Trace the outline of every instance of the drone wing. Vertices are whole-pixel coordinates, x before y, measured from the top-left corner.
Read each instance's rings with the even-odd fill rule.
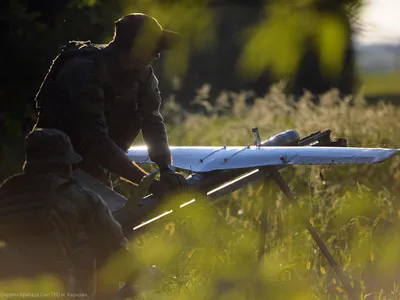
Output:
[[[209,172],[219,170],[223,170],[247,168],[254,168],[272,165],[309,165],[342,164],[369,164],[381,162],[399,153],[400,149],[370,148],[344,147],[265,147],[251,146],[243,147],[235,146],[227,147],[195,146],[189,146],[177,147],[171,146],[173,165],[178,168],[183,169],[190,170],[194,172]],[[148,156],[147,147],[144,146],[131,147],[128,151],[128,155],[130,159],[138,163],[153,163]]]

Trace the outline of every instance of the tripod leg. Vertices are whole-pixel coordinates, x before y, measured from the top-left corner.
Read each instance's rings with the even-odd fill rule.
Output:
[[[305,220],[306,227],[328,262],[334,270],[337,276],[342,283],[350,299],[358,299],[357,294],[354,290],[350,283],[350,281],[341,269],[338,264],[330,253],[329,250],[319,236],[316,230],[308,220]],[[295,200],[287,183],[282,177],[279,172],[275,167],[271,172],[272,177],[285,195],[294,203],[296,203]]]
[[[268,224],[268,211],[276,207],[276,203],[274,202],[279,191],[279,187],[274,184],[274,179],[267,173],[269,175],[264,177],[263,182],[263,189],[265,195],[263,200],[262,207],[262,211],[260,217],[259,243],[258,259],[259,261],[263,258],[264,254],[270,250],[266,243],[266,237],[269,229]],[[280,221],[278,218],[277,223],[278,221],[278,225]],[[268,190],[268,194],[266,193]]]
[[[265,246],[266,240],[266,236],[268,229],[268,222],[267,217],[269,204],[268,206],[268,198],[266,195],[263,201],[262,210],[260,218],[260,222],[259,241],[258,260],[261,261],[266,251]],[[266,188],[267,185],[271,184],[271,178],[269,177],[265,177],[264,180],[263,185],[264,183],[263,189],[267,189]]]

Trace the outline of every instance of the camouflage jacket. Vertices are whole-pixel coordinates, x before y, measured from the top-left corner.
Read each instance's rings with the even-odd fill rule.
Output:
[[[119,67],[112,49],[105,47],[91,53],[78,54],[67,60],[54,77],[44,79],[53,81],[45,93],[39,92],[36,99],[40,106],[37,127],[46,127],[59,129],[69,135],[76,151],[83,156],[86,165],[98,165],[124,178],[123,164],[128,162],[125,153],[137,136],[140,130],[149,149],[149,157],[160,166],[170,163],[171,157],[165,125],[160,112],[161,98],[157,79],[151,66],[146,71],[140,72],[136,71],[124,72]],[[83,168],[93,176],[99,178],[92,168]],[[43,82],[41,89],[45,86]]]
[[[44,175],[32,173],[15,175],[4,182],[0,189],[0,239],[5,244],[0,249],[1,275],[0,280],[11,280],[17,277],[32,278],[42,274],[54,274],[69,290],[82,291],[78,286],[86,288],[85,294],[93,293],[93,287],[86,277],[94,272],[94,257],[98,268],[104,266],[113,254],[124,252],[128,254],[127,241],[123,235],[120,225],[114,219],[110,211],[102,199],[92,192],[80,186],[71,178],[56,174]],[[76,280],[80,283],[74,285],[72,279]]]

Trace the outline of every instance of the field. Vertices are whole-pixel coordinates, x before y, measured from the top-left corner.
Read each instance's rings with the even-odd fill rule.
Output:
[[[149,267],[154,264],[161,269],[160,273],[154,273],[142,299],[347,299],[346,292],[302,223],[304,216],[314,225],[350,280],[360,299],[400,299],[400,242],[399,227],[400,209],[398,196],[400,191],[400,158],[395,158],[378,165],[355,165],[324,167],[295,166],[281,172],[289,182],[297,198],[298,206],[289,204],[281,193],[261,183],[236,192],[212,206],[198,204],[166,220],[160,220],[143,236],[132,241],[139,265]],[[252,108],[245,105],[245,95],[222,94],[215,107],[208,107],[209,114],[193,115],[184,112],[172,102],[167,102],[164,106],[171,144],[176,145],[245,145],[252,142],[251,127],[258,126],[263,140],[287,129],[295,129],[303,136],[318,130],[331,129],[333,137],[346,137],[350,146],[377,147],[399,147],[398,139],[400,108],[381,102],[374,105],[366,105],[363,98],[351,99],[341,103],[336,97],[334,92],[326,95],[318,107],[305,98],[296,104],[289,101],[276,86],[267,97],[258,99]],[[267,224],[266,253],[261,261],[257,260],[260,221],[264,200],[267,204]]]
[[[377,73],[367,73],[361,74],[362,88],[362,93],[367,97],[370,102],[376,102],[383,99],[391,101],[395,103],[400,103],[400,74],[397,70],[397,72],[390,72],[381,74]]]
[[[400,84],[399,86],[400,78],[400,72],[389,72],[387,73],[379,74],[369,73],[363,74],[362,77],[365,86],[364,93],[368,95],[369,94],[376,95],[381,94],[400,95]]]
[[[196,203],[167,218],[157,221],[144,234],[133,239],[130,244],[135,257],[134,265],[139,270],[147,270],[138,281],[141,293],[138,299],[172,299],[176,300],[217,299],[272,299],[276,300],[347,299],[345,290],[302,223],[305,217],[313,224],[337,261],[350,279],[359,299],[400,299],[400,156],[377,165],[353,165],[322,167],[295,166],[282,171],[283,177],[288,180],[295,194],[298,205],[289,204],[281,193],[261,182],[236,192],[209,206],[196,196]],[[295,103],[285,97],[279,87],[274,87],[268,96],[258,99],[252,107],[245,105],[246,94],[222,94],[217,100],[215,106],[207,106],[206,114],[191,114],[184,111],[170,99],[166,99],[163,107],[171,145],[246,145],[252,142],[251,128],[257,125],[263,140],[287,129],[296,129],[302,137],[318,130],[332,129],[332,138],[345,137],[350,146],[377,147],[399,147],[400,108],[383,102],[368,106],[362,97],[340,101],[334,92],[327,94],[317,106],[306,97]],[[264,259],[258,260],[260,233],[260,220],[264,217],[262,206],[266,205],[267,232]],[[176,203],[181,203],[188,199],[171,198],[160,211],[167,210]],[[116,187],[129,194],[125,182]]]

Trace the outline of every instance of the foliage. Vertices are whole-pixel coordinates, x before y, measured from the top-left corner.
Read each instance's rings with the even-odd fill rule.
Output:
[[[346,299],[345,291],[301,222],[305,216],[315,227],[346,274],[350,276],[352,284],[365,299],[400,299],[399,287],[400,279],[399,259],[400,241],[397,233],[400,223],[400,209],[398,198],[400,190],[400,161],[398,157],[377,165],[354,165],[323,167],[295,166],[282,171],[297,196],[296,204],[290,203],[274,188],[261,182],[238,191],[210,205],[194,194],[195,202],[153,223],[147,230],[129,242],[135,258],[131,262],[141,273],[138,279],[140,299],[273,299]],[[223,93],[216,102],[219,106],[207,106],[206,114],[193,114],[180,109],[176,103],[166,101],[164,112],[168,125],[171,145],[244,145],[252,142],[251,127],[258,126],[263,139],[293,127],[303,136],[315,131],[330,128],[334,137],[347,137],[350,146],[383,147],[398,147],[399,143],[395,133],[399,131],[400,108],[383,102],[368,106],[361,97],[340,101],[335,90],[324,96],[318,106],[306,97],[295,103],[283,94],[282,86],[277,85],[266,97],[257,99],[253,106],[246,105],[246,94]],[[265,246],[266,252],[262,260],[257,260],[261,212],[264,201],[267,201],[267,236]],[[160,207],[160,213],[189,200],[175,197]],[[45,290],[54,293],[54,280],[42,283]],[[29,283],[24,290],[36,292],[40,283]],[[207,99],[207,88],[199,98]],[[7,291],[15,286],[7,282]]]
[[[343,21],[343,14],[338,6],[331,9],[321,9],[318,1],[303,1],[268,1],[265,10],[266,17],[250,32],[245,40],[243,53],[240,62],[240,69],[248,76],[259,74],[268,67],[272,67],[272,70],[280,76],[289,75],[295,73],[309,42],[315,43],[322,68],[324,74],[332,73],[338,75],[341,69],[345,51],[348,41],[348,29]]]
[[[132,241],[138,260],[146,266],[157,265],[163,272],[152,279],[142,292],[152,299],[263,299],[267,296],[272,299],[346,299],[345,291],[303,225],[302,216],[306,216],[315,227],[345,272],[350,276],[352,284],[364,299],[399,299],[400,270],[397,263],[400,240],[396,233],[399,224],[400,161],[398,157],[377,165],[353,165],[329,167],[307,167],[297,166],[286,170],[282,173],[296,193],[298,206],[288,203],[281,193],[261,183],[236,192],[211,206],[204,204],[200,196],[196,200],[200,202],[156,222],[148,232]],[[184,113],[177,115],[178,110],[171,105],[166,107],[164,113],[169,121],[169,134],[172,145],[244,145],[252,141],[250,127],[257,126],[264,138],[291,128],[297,129],[302,136],[318,130],[330,128],[334,136],[347,138],[350,146],[377,147],[398,147],[396,132],[400,129],[397,121],[400,115],[400,109],[390,104],[380,103],[370,106],[361,98],[350,98],[343,103],[334,91],[324,96],[320,105],[316,105],[306,97],[296,103],[283,95],[281,87],[277,86],[264,98],[259,98],[253,106],[244,105],[245,95],[235,94],[221,95],[220,106],[208,107],[208,113],[204,115]],[[265,258],[261,261],[257,260],[261,209],[263,201],[268,201],[267,219],[268,227]],[[185,199],[172,199],[161,211],[169,210],[175,201],[182,204]]]
[[[297,205],[289,204],[281,194],[261,183],[236,192],[211,206],[206,205],[199,196],[195,203],[153,224],[146,233],[131,240],[131,246],[135,255],[134,264],[141,270],[148,268],[151,272],[139,278],[142,299],[263,299],[267,296],[272,299],[341,299],[346,297],[342,286],[303,226],[301,216],[305,215],[316,228],[362,297],[366,299],[400,299],[400,273],[398,257],[400,242],[398,234],[400,210],[398,198],[400,190],[400,160],[396,158],[382,164],[369,166],[303,167],[292,167],[282,172],[297,195]],[[318,130],[330,128],[335,136],[347,138],[351,146],[380,147],[400,147],[396,134],[399,130],[400,108],[383,102],[367,106],[362,96],[341,100],[335,90],[325,95],[317,106],[307,95],[297,102],[284,95],[282,87],[278,85],[272,88],[269,94],[249,105],[250,93],[223,93],[214,101],[208,101],[206,86],[195,102],[204,106],[204,114],[189,113],[171,99],[166,99],[163,107],[172,145],[244,145],[251,142],[251,127],[258,126],[262,136],[267,137],[290,128],[296,129],[302,136]],[[112,34],[111,24],[122,11],[143,10],[155,15],[163,25],[182,32],[187,41],[177,54],[171,54],[166,60],[166,65],[176,67],[175,72],[185,72],[190,54],[215,42],[216,36],[213,30],[213,20],[208,14],[206,2],[198,1],[198,6],[182,7],[180,1],[161,2],[140,0],[133,2],[80,0],[64,4],[57,13],[38,15],[17,1],[13,2],[8,15],[12,26],[9,48],[16,47],[12,59],[21,59],[26,65],[26,78],[22,79],[16,69],[7,69],[8,77],[1,87],[1,108],[8,113],[0,116],[7,126],[4,135],[17,136],[25,118],[32,119],[26,102],[18,99],[32,99],[41,79],[61,42],[67,39],[87,39],[95,37],[95,42],[106,41]],[[323,9],[313,6],[323,1],[297,1],[307,9],[293,9],[293,2],[277,7],[272,0],[269,7],[272,18],[256,25],[242,36],[249,41],[244,49],[243,64],[249,73],[259,72],[258,64],[264,67],[269,64],[279,73],[287,75],[295,67],[303,53],[299,45],[311,36],[322,51],[320,57],[326,70],[335,71],[336,64],[342,60],[342,52],[347,40],[342,37],[346,29],[336,20],[358,6],[350,6],[358,1],[340,1],[341,5]],[[257,257],[261,209],[263,201],[268,201],[266,254],[263,260],[257,262]],[[38,278],[34,283],[22,283],[30,293],[40,290],[52,293],[59,287],[55,280]],[[185,199],[176,198],[165,204],[164,211],[178,203],[182,203]],[[0,145],[5,154],[11,154],[16,148],[4,143]],[[206,16],[194,24],[193,17],[198,14]],[[1,289],[11,288],[13,283],[3,283]],[[278,37],[282,43],[265,42]],[[288,12],[291,17],[290,22],[286,22]],[[30,48],[21,55],[22,49]]]
[[[165,76],[168,77],[182,75],[186,72],[191,55],[195,52],[206,48],[215,43],[215,26],[213,22],[213,14],[208,5],[209,0],[198,0],[195,4],[183,0],[171,1],[165,1],[159,0],[155,1],[141,0],[131,2],[125,1],[123,8],[123,13],[139,12],[146,13],[156,18],[164,28],[177,31],[182,35],[182,42],[180,46],[177,50],[166,53],[164,63]]]
[[[229,39],[234,39],[238,32],[242,38],[237,49],[230,49],[235,53],[240,50],[242,55],[237,62],[230,63],[225,73],[241,69],[250,80],[252,75],[259,74],[269,67],[280,75],[293,75],[305,52],[305,42],[310,36],[315,39],[323,71],[340,71],[343,64],[343,52],[349,42],[347,31],[347,19],[343,17],[342,1],[309,1],[300,0],[287,2],[277,1],[259,1],[258,6],[268,2],[260,19],[258,15],[251,18],[256,24],[242,22],[239,29],[234,27],[240,16],[235,16],[230,22],[223,22],[223,14],[228,15],[230,11],[229,2],[204,0],[196,1],[196,5],[182,0],[156,1],[142,0],[132,1],[90,0],[30,1],[16,0],[6,2],[1,12],[1,17],[4,22],[3,46],[0,51],[1,55],[5,59],[3,72],[8,75],[0,82],[0,137],[16,139],[19,134],[18,141],[12,141],[13,145],[20,143],[23,135],[31,128],[35,119],[34,103],[33,99],[52,61],[57,54],[60,46],[71,40],[91,40],[97,43],[106,43],[111,39],[113,32],[113,22],[125,13],[136,11],[146,12],[157,17],[164,26],[179,31],[183,37],[183,43],[178,50],[167,54],[164,63],[164,78],[179,75],[186,75],[190,64],[198,57],[205,61],[208,56],[225,55],[223,51],[225,46],[217,44],[219,40],[230,34]],[[319,94],[319,90],[300,82],[300,88],[308,88]],[[9,154],[2,148],[1,162]],[[247,6],[247,1],[236,1],[238,5]],[[328,9],[319,9],[321,4],[328,3]],[[306,73],[301,73],[301,78],[312,78]],[[343,1],[347,5],[361,1]],[[227,11],[213,9],[219,5]],[[212,74],[206,72],[207,80],[211,78]],[[230,29],[220,28],[218,24],[222,24]],[[319,85],[314,79],[310,79],[315,85]],[[315,64],[307,61],[306,66]],[[263,82],[264,87],[270,82]],[[357,12],[356,8],[348,10]],[[213,86],[218,82],[210,82]],[[206,70],[210,67],[202,66]],[[341,84],[333,84],[337,87]]]

